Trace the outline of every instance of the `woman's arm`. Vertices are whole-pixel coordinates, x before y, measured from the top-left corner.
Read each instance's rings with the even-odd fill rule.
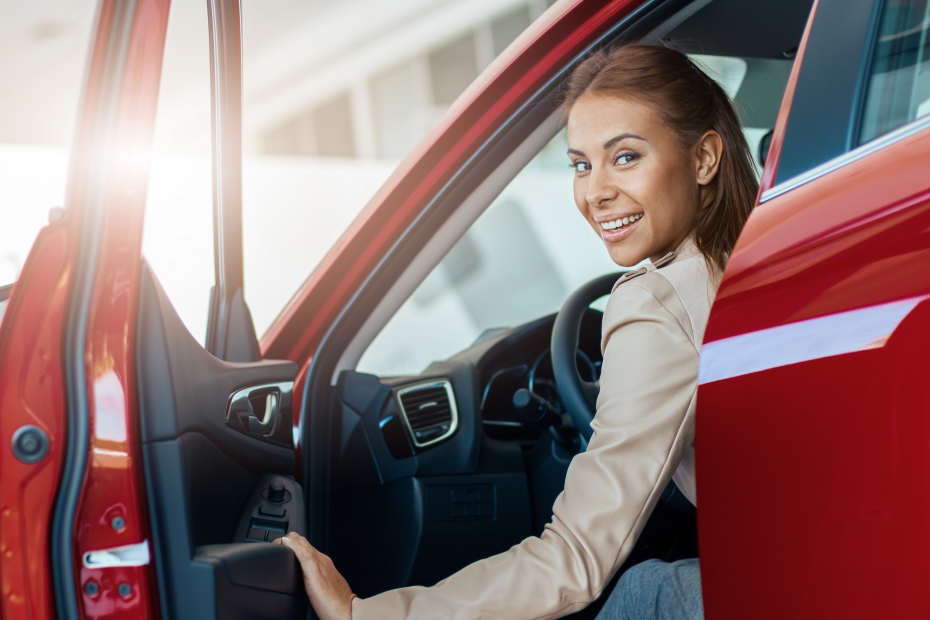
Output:
[[[604,363],[592,438],[587,451],[575,456],[567,472],[564,492],[555,501],[552,520],[541,536],[526,539],[505,553],[474,563],[432,587],[405,587],[365,599],[349,599],[350,590],[335,588],[332,576],[321,576],[307,586],[315,609],[324,606],[321,598],[340,597],[341,604],[327,607],[343,610],[350,605],[352,620],[468,620],[485,619],[532,620],[554,618],[579,610],[596,598],[628,555],[660,495],[692,441],[698,354],[678,319],[650,289],[648,276],[622,284],[611,296],[604,318]],[[330,618],[346,619],[343,613]]]

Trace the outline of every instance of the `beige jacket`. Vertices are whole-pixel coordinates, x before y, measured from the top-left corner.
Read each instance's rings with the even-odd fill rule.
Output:
[[[552,520],[541,536],[528,538],[504,553],[470,565],[432,587],[408,587],[353,601],[352,620],[530,620],[556,618],[582,609],[598,597],[628,555],[670,477],[692,502],[696,502],[693,463],[694,419],[699,352],[717,281],[709,276],[705,261],[689,239],[672,256],[625,275],[614,287],[604,315],[602,337],[604,360],[591,441],[586,451],[575,456],[567,472],[564,491],[555,501]]]

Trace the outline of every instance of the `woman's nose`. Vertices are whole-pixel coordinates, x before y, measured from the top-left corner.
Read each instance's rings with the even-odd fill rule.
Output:
[[[611,183],[606,171],[597,167],[593,167],[588,179],[588,185],[586,195],[586,200],[591,207],[601,207],[613,200],[617,195],[617,188]]]

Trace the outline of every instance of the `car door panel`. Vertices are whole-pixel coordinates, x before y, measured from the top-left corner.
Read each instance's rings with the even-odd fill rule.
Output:
[[[930,163],[930,132],[925,121],[916,121],[764,190],[740,237],[715,300],[705,338],[699,382],[696,455],[701,497],[701,563],[705,610],[708,617],[735,618],[751,615],[758,618],[913,617],[926,605],[920,593],[928,572],[920,559],[930,550],[922,525],[930,516],[925,474],[930,458],[927,448],[926,350],[930,344],[930,280],[925,263],[930,250],[930,187],[925,173]],[[804,98],[792,100],[788,116],[817,118],[824,110],[812,109]],[[838,120],[846,127],[857,127],[853,101]]]
[[[291,476],[295,468],[290,390],[298,369],[293,362],[268,360],[251,363],[229,363],[211,356],[187,331],[147,264],[142,271],[138,333],[140,420],[155,561],[163,606],[171,617],[260,618],[304,617],[307,604],[296,559],[289,550],[265,543],[290,531],[305,533],[304,497],[301,487]],[[252,407],[250,400],[232,398],[250,387],[261,395],[275,389],[274,411],[252,411],[250,417],[264,419],[268,428],[244,428],[235,406]],[[270,495],[273,482],[283,488],[279,500]]]
[[[283,403],[276,429],[287,429],[287,446],[282,446],[232,429],[227,423],[227,406],[232,395],[242,388],[279,382],[293,382],[297,372],[296,364],[289,361],[265,360],[253,363],[232,363],[217,359],[205,350],[190,334],[177,315],[151,271],[147,269],[143,276],[143,286],[140,303],[140,367],[144,362],[144,372],[151,372],[165,387],[142,388],[142,401],[157,406],[158,415],[143,415],[142,436],[145,443],[179,437],[187,433],[198,433],[204,435],[245,467],[262,467],[272,471],[290,474],[294,472],[295,462],[290,428],[283,423],[291,424],[290,399]]]

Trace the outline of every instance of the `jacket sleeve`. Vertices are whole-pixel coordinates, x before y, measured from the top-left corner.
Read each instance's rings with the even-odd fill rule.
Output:
[[[352,620],[492,620],[530,620],[556,618],[579,610],[598,597],[629,553],[657,501],[692,441],[698,362],[697,351],[678,320],[649,289],[633,280],[616,288],[605,311],[602,346],[604,353],[600,393],[592,426],[594,433],[586,451],[575,456],[568,470],[563,493],[555,501],[552,519],[540,537],[529,537],[506,552],[472,564],[434,586],[402,588],[352,602]]]

